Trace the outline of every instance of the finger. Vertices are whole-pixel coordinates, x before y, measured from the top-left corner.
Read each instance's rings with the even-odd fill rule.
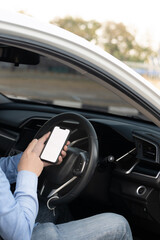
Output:
[[[31,152],[33,150],[36,145],[38,141],[37,139],[33,139],[30,143],[26,149],[26,150]]]
[[[45,134],[38,140],[44,143],[48,138],[51,132],[49,132]]]
[[[63,160],[62,156],[59,156],[58,160],[57,165],[61,164]]]
[[[65,150],[63,151],[67,151],[68,150],[68,146],[70,143],[70,141],[67,141],[67,142],[63,149]]]
[[[66,145],[68,146],[70,143],[70,141],[67,141]]]
[[[65,145],[62,151],[67,151],[68,149],[67,145]]]
[[[66,155],[66,151],[63,151],[62,149],[61,154],[61,155],[63,159]]]

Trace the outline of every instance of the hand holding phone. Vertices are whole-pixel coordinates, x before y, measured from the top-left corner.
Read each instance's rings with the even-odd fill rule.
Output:
[[[59,155],[60,155],[62,150],[64,146],[65,145],[70,133],[70,130],[68,129],[61,128],[57,126],[56,126],[51,133],[43,150],[40,156],[41,160],[46,161],[52,163],[56,163],[58,160]]]

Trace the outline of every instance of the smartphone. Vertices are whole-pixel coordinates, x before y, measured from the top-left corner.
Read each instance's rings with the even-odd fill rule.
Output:
[[[51,133],[46,143],[45,147],[44,147],[40,156],[41,160],[46,161],[52,163],[56,163],[58,160],[59,155],[60,155],[62,150],[64,146],[65,145],[70,133],[70,130],[65,128],[62,128],[58,126],[56,126]]]

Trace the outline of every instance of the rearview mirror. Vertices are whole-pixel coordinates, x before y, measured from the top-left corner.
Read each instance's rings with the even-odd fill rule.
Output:
[[[0,61],[13,63],[16,65],[14,66],[19,66],[19,64],[36,65],[40,62],[40,56],[38,54],[22,49],[14,47],[9,46],[2,46],[4,47],[0,47]]]

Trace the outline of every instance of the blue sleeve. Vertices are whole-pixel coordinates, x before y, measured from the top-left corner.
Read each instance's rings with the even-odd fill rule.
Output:
[[[22,155],[22,153],[19,154],[14,156],[4,157],[0,158],[0,166],[3,171],[8,179],[10,183],[12,183],[16,182],[17,172],[17,167],[20,159]]]
[[[37,189],[37,185],[38,177],[34,173],[27,171],[22,171],[18,172],[16,185],[16,189],[14,195],[10,192],[10,184],[1,168],[0,170],[0,234],[2,238],[10,240],[23,240],[21,239],[30,240],[31,238],[32,232],[37,214],[38,210]]]

